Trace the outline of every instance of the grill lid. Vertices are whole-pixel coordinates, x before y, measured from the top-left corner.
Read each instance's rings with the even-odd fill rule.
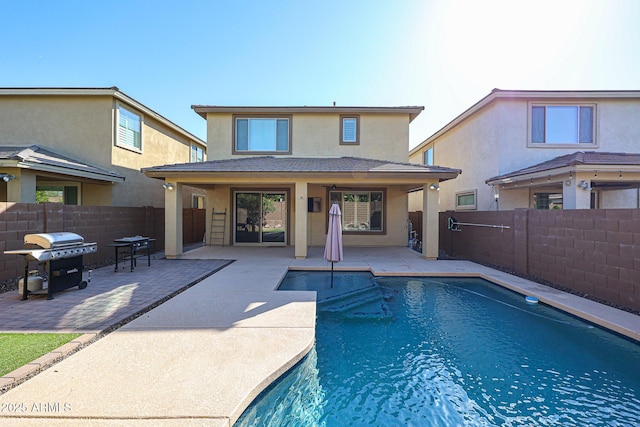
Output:
[[[56,233],[50,233],[28,234],[24,236],[24,241],[25,245],[36,245],[41,248],[50,249],[63,246],[76,245],[80,245],[84,242],[84,238],[77,234],[69,232],[60,232]]]

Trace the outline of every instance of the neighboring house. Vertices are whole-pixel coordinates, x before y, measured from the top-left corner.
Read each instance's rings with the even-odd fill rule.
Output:
[[[496,89],[423,142],[410,151],[410,162],[418,164],[435,164],[462,169],[462,173],[458,179],[441,184],[440,210],[509,210],[517,208],[556,209],[635,208],[640,206],[638,189],[640,185],[640,91],[508,91]],[[421,210],[421,193],[411,195],[410,210]]]
[[[409,124],[422,111],[423,107],[246,107],[192,106],[194,110],[207,120],[207,142],[212,154],[207,162],[196,164],[168,165],[143,169],[148,176],[163,179],[175,189],[185,184],[207,189],[207,206],[209,219],[212,211],[226,213],[226,225],[223,238],[218,242],[211,241],[211,228],[207,232],[208,244],[243,245],[294,245],[297,258],[306,258],[308,246],[324,246],[329,210],[333,202],[340,204],[345,246],[404,246],[408,244],[408,215],[407,192],[418,187],[437,186],[439,182],[457,177],[457,169],[408,164]],[[173,191],[167,191],[166,218],[166,252],[168,257],[178,257],[182,251],[180,203]],[[424,229],[429,232],[422,252],[428,258],[438,257],[437,191],[431,191],[425,201]]]
[[[116,87],[106,88],[0,88],[0,194],[0,201],[32,203],[39,201],[53,201],[67,204],[162,207],[164,203],[164,190],[157,180],[150,179],[140,172],[141,168],[161,164],[205,161],[206,155],[206,143],[122,92]],[[183,194],[185,206],[203,207],[205,191],[187,187]]]

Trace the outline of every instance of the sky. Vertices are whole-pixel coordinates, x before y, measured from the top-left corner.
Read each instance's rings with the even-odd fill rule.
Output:
[[[205,141],[207,123],[191,109],[191,105],[258,106],[375,106],[425,106],[425,110],[410,124],[410,149],[423,141],[496,88],[507,90],[640,90],[640,1],[632,0],[321,0],[221,1],[112,0],[108,1],[76,0],[0,0],[0,87],[117,87],[123,92]]]

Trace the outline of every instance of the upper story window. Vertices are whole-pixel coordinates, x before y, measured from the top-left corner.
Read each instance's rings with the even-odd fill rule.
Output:
[[[118,117],[117,122],[118,124],[116,145],[126,148],[132,149],[136,151],[142,151],[142,140],[141,136],[142,130],[142,117],[138,114],[120,105],[118,108]]]
[[[234,117],[234,153],[243,153],[266,152],[283,154],[284,153],[291,153],[290,129],[291,123],[291,117]]]
[[[434,156],[433,158],[434,151],[433,146],[431,146],[425,151],[424,152],[424,158],[423,162],[425,166],[426,165],[430,166],[434,165]]]
[[[341,137],[340,144],[359,144],[359,116],[341,116],[341,129],[340,131]]]
[[[595,125],[595,105],[531,105],[531,144],[538,144],[542,143],[549,144],[596,144],[594,133]]]
[[[190,162],[203,162],[204,160],[204,149],[201,147],[194,144],[192,144],[191,147],[191,153]]]

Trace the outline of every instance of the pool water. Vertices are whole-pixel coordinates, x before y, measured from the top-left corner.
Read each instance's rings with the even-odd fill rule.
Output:
[[[542,304],[527,304],[523,296],[480,279],[394,277],[374,278],[368,273],[338,273],[331,288],[328,274],[320,272],[290,272],[278,289],[318,291],[318,312],[315,347],[303,360],[258,397],[234,425],[239,426],[579,426],[640,426],[640,345]]]

